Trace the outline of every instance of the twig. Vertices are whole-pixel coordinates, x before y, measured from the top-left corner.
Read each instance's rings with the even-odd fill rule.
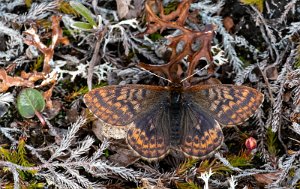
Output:
[[[104,27],[105,28],[101,31],[99,31],[98,37],[96,37],[97,40],[95,45],[94,48],[93,55],[91,61],[89,63],[87,78],[87,82],[88,88],[90,91],[92,88],[92,77],[94,72],[94,68],[97,62],[99,62],[100,55],[99,55],[101,43],[102,43],[104,35],[105,35],[107,29]]]
[[[266,71],[269,66],[266,67],[266,69],[265,67],[263,71],[260,67],[259,65],[258,68],[263,77],[264,80],[267,88],[268,90],[269,98],[271,102],[271,104],[274,104],[275,102],[273,95],[273,93],[268,79],[266,75]]]

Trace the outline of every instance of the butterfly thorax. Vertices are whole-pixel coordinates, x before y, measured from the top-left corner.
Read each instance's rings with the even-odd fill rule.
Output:
[[[182,135],[180,135],[181,123],[181,112],[182,108],[181,101],[182,96],[180,91],[175,89],[176,90],[171,90],[170,99],[170,108],[171,134],[170,138],[171,140],[171,145],[175,147],[176,146],[178,146],[180,142],[180,138],[178,138]]]

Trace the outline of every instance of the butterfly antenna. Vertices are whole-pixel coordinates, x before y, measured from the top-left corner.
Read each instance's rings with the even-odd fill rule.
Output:
[[[153,75],[166,81],[170,83],[172,83],[172,81],[163,77],[148,70],[142,67],[138,67],[141,69],[151,74],[152,75]]]
[[[199,70],[195,72],[191,75],[181,80],[181,83],[188,79],[192,77],[196,74],[202,71],[203,70],[208,68],[210,66],[208,64]]]

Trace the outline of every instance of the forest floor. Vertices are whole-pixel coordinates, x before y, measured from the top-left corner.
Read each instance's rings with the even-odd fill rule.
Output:
[[[300,188],[300,0],[208,0],[200,1],[184,0],[180,1],[160,0],[72,1],[57,0],[53,1],[12,1],[2,0],[0,7],[0,188],[137,188],[151,189],[176,188],[273,188]],[[180,145],[168,152],[169,144],[175,142]],[[170,106],[168,92],[173,97],[180,94],[180,100],[173,98]],[[188,158],[183,154],[200,158]]]

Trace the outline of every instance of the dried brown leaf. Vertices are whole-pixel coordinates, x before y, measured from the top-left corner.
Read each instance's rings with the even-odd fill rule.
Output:
[[[47,114],[47,118],[50,120],[54,118],[54,117],[58,115],[62,107],[62,102],[59,100],[53,100],[51,101],[52,103],[52,107],[50,110],[48,107],[43,111]],[[47,100],[46,102],[48,102]]]
[[[95,120],[93,123],[93,125],[92,130],[95,135],[99,140],[103,141],[105,139],[103,138],[112,139],[125,139],[127,135],[127,132],[128,128],[122,127],[115,127],[105,123],[99,120]]]
[[[46,102],[46,107],[51,110],[52,109],[53,109],[52,99],[51,101],[51,99],[53,90],[55,85],[53,84],[48,90],[43,93],[43,96]]]
[[[272,183],[277,180],[279,176],[282,172],[282,170],[278,170],[277,172],[272,173],[256,174],[254,175],[254,179],[255,178],[257,182],[261,183],[263,185],[267,185]]]
[[[16,77],[8,76],[7,73],[4,69],[0,69],[0,81],[1,79],[0,87],[0,92],[4,92],[8,90],[10,88],[8,87],[17,86],[32,87],[30,88],[34,87],[34,83],[31,81],[26,80],[21,77]]]
[[[63,32],[59,25],[61,18],[61,16],[52,16],[52,41],[48,48],[43,42],[42,44],[40,37],[37,33],[37,31],[35,28],[31,28],[23,32],[26,36],[24,40],[24,42],[28,45],[32,45],[36,47],[43,53],[45,57],[44,58],[43,72],[46,74],[50,73],[50,62],[53,57],[54,51],[55,46],[61,43],[65,45],[69,45],[69,40],[65,37],[62,36]]]
[[[21,71],[21,77],[26,80],[33,82],[33,83],[39,80],[44,80],[45,78],[45,74],[41,72],[38,72],[34,71],[31,73],[26,73],[25,71]]]
[[[181,30],[182,34],[174,37],[169,38],[170,42],[169,46],[172,50],[172,54],[168,63],[163,65],[149,65],[142,63],[138,65],[143,68],[154,72],[158,72],[166,75],[168,79],[172,82],[179,83],[181,80],[180,75],[178,75],[178,65],[183,58],[187,56],[189,64],[186,77],[188,78],[187,81],[189,82],[194,71],[199,62],[199,60],[203,59],[210,63],[211,63],[213,59],[211,53],[211,41],[214,35],[215,25],[206,25],[203,31],[196,31],[185,28],[184,25],[186,20],[189,15],[189,8],[192,1],[190,0],[185,0],[181,2],[178,6],[176,10],[167,15],[164,14],[163,6],[161,2],[152,0],[147,2],[145,7],[147,15],[147,19],[148,25],[146,31],[139,35],[156,33],[159,29],[161,33],[164,29],[177,29]],[[178,53],[178,46],[183,43],[182,48]],[[199,41],[199,46],[195,49],[194,47]],[[158,17],[157,12],[159,12],[159,16]],[[156,11],[155,7],[157,7],[157,11]]]
[[[266,71],[266,75],[269,80],[277,80],[278,78],[278,74],[279,76],[278,69],[274,66],[269,67]]]
[[[133,3],[132,1],[131,6],[132,6],[134,7],[130,7],[129,11],[125,17],[127,18],[125,19],[128,19],[140,17],[141,14],[144,9],[144,3],[145,5],[144,1],[146,0],[133,0]]]
[[[232,18],[229,16],[225,17],[223,20],[223,24],[226,30],[226,31],[231,32],[233,29],[235,25]]]
[[[115,146],[114,143],[110,146],[112,147],[113,146],[118,151],[114,154],[109,156],[109,160],[112,162],[117,163],[118,165],[126,167],[132,164],[133,164],[140,159],[140,157],[132,152],[133,151],[126,146],[126,147]]]
[[[142,186],[141,186],[138,188],[145,189],[168,189],[168,188],[164,186],[161,180],[159,179],[156,185],[150,184],[150,182],[145,178],[144,178],[140,181],[142,181]]]
[[[124,18],[128,13],[129,11],[130,1],[132,0],[116,0],[117,6],[117,12],[118,14],[120,19]]]
[[[192,0],[183,0],[178,6],[176,10],[167,15],[164,14],[164,9],[161,1],[148,1],[145,6],[146,11],[147,15],[147,21],[148,25],[146,31],[142,34],[150,34],[154,33],[159,30],[161,32],[167,28],[185,29],[181,26],[183,26],[189,14],[189,10]],[[159,18],[153,10],[153,7],[157,7],[160,16]],[[172,20],[176,19],[176,21]]]

